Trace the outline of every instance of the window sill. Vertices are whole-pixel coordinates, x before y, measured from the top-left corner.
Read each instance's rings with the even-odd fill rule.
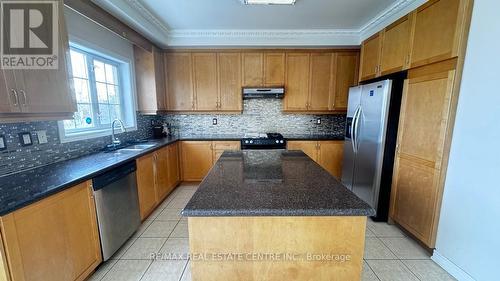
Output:
[[[65,132],[63,122],[59,122],[59,138],[61,143],[67,143],[71,142],[88,140],[96,138],[104,137],[112,135],[112,131],[110,128],[108,129],[89,131],[67,134]],[[132,132],[137,130],[137,126],[130,127],[126,127],[126,132]],[[122,134],[121,129],[116,129],[114,134],[118,136]]]

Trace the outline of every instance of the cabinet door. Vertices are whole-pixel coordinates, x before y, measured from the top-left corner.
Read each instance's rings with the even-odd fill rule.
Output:
[[[151,113],[155,114],[160,110],[166,110],[165,99],[165,87],[164,80],[165,76],[164,71],[163,57],[160,51],[154,48],[153,52],[146,51],[140,47],[134,45],[134,51],[136,82],[138,106],[138,110],[142,113],[149,114]]]
[[[334,58],[334,54],[330,53],[312,53],[310,59],[310,89],[309,91],[310,95],[308,105],[308,110],[315,111],[328,111],[333,98],[333,76]]]
[[[265,53],[264,56],[264,82],[265,86],[283,86],[285,81],[285,53]]]
[[[175,143],[168,146],[168,180],[169,192],[173,190],[177,185],[180,181],[179,164],[179,154],[178,143]]]
[[[85,280],[102,261],[93,194],[90,180],[2,217],[1,219],[3,240],[12,281],[13,280]]]
[[[212,142],[208,141],[183,141],[181,148],[181,157],[183,180],[186,181],[201,181],[206,175],[212,166]]]
[[[190,53],[167,53],[166,56],[167,96],[167,100],[168,110],[175,111],[190,111],[194,109],[193,89],[192,68],[192,61]]]
[[[13,113],[20,112],[19,94],[17,91],[17,87],[16,85],[13,71],[5,70],[0,70],[0,114],[7,113]]]
[[[359,61],[359,52],[342,52],[336,54],[335,56],[334,87],[334,102],[330,106],[336,111],[347,111],[349,88],[358,85]]]
[[[411,51],[411,68],[431,63],[448,59],[458,55],[460,43],[466,40],[461,33],[464,23],[464,6],[467,1],[459,0],[434,0],[428,2],[417,9],[415,13],[414,33]]]
[[[155,89],[157,106],[158,110],[167,110],[166,89],[165,73],[164,54],[159,48],[153,47],[153,52],[155,84]]]
[[[137,168],[137,172],[136,172],[138,191],[139,199],[139,203],[141,218],[143,221],[152,211],[157,203],[157,194],[155,184],[155,173],[154,169],[155,161],[154,153],[151,153],[136,160]]]
[[[213,144],[213,163],[215,164],[220,157],[224,151],[235,151],[240,150],[240,142],[238,141],[214,141]]]
[[[74,90],[70,83],[71,72],[68,39],[64,17],[63,1],[60,1],[59,14],[59,19],[58,61],[58,69],[48,70],[32,70],[28,69],[22,71],[22,77],[19,77],[18,84],[19,99],[21,104],[22,111],[26,113],[43,113],[71,113],[76,112],[76,99]]]
[[[242,93],[241,70],[241,53],[218,53],[219,91],[219,110],[226,111],[242,111]]]
[[[319,156],[318,163],[326,170],[332,175],[338,179],[341,179],[344,141],[319,141]]]
[[[169,156],[168,147],[163,147],[165,148],[160,149],[155,152],[155,166],[156,188],[156,201],[159,202],[163,200],[167,196],[170,191],[168,169],[169,160]]]
[[[452,70],[413,78],[411,71],[409,74],[410,78],[405,83],[398,134],[397,149],[391,197],[392,201],[391,208],[391,217],[431,248],[434,246],[440,202],[439,202],[443,187],[438,184],[442,163],[445,139],[448,124],[451,99],[455,71]]]
[[[288,53],[286,56],[286,93],[284,99],[284,111],[303,111],[307,110],[308,99],[309,95],[310,65],[310,53]]]
[[[409,54],[411,34],[411,16],[409,15],[402,18],[384,29],[382,38],[383,38],[381,58],[380,61],[381,75],[384,75],[400,71],[409,67],[409,60],[410,54]]]
[[[379,64],[381,45],[380,33],[377,33],[363,42],[361,50],[361,54],[360,81],[362,81],[374,78],[378,76]]]
[[[287,145],[287,149],[290,150],[301,150],[313,160],[318,162],[318,142],[316,141],[289,141]]]
[[[243,73],[243,86],[248,87],[259,86],[263,86],[264,82],[263,80],[264,68],[264,57],[263,53],[242,53]]]
[[[218,111],[218,96],[217,61],[217,53],[192,53],[194,72],[194,86],[196,110],[203,111]]]

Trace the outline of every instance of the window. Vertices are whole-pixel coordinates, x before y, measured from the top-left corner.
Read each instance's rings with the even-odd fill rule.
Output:
[[[110,127],[114,119],[119,119],[123,121],[129,129],[135,129],[135,112],[132,100],[130,81],[127,81],[130,76],[130,69],[129,64],[109,56],[102,55],[95,51],[91,50],[71,44],[70,53],[72,72],[72,79],[76,96],[77,110],[72,120],[67,120],[60,122],[61,140],[64,142],[108,135],[110,134]]]

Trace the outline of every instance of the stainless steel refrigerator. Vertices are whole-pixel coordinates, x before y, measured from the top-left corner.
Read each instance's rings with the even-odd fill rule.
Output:
[[[385,80],[369,84],[350,88],[348,102],[344,148],[344,154],[342,178],[342,183],[359,197],[372,206],[377,212],[377,220],[387,220],[388,208],[392,175],[392,167],[394,159],[394,149],[397,132],[397,119],[399,119],[400,93],[391,101],[391,96],[393,89],[393,80]],[[388,131],[390,140],[386,143]],[[396,88],[400,91],[399,82]]]

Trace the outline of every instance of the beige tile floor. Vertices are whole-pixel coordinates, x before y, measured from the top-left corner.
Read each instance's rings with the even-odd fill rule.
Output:
[[[129,241],[108,261],[100,265],[96,271],[88,280],[119,281],[157,281],[191,281],[190,265],[186,255],[189,251],[188,240],[187,219],[180,217],[180,212],[196,190],[196,185],[183,184],[178,188],[153,212]],[[456,280],[430,259],[430,255],[419,245],[415,241],[408,237],[396,226],[385,223],[378,223],[368,220],[366,234],[365,257],[362,281],[409,281],[414,280],[429,281]],[[151,253],[168,254],[173,254],[179,259],[151,259]]]

